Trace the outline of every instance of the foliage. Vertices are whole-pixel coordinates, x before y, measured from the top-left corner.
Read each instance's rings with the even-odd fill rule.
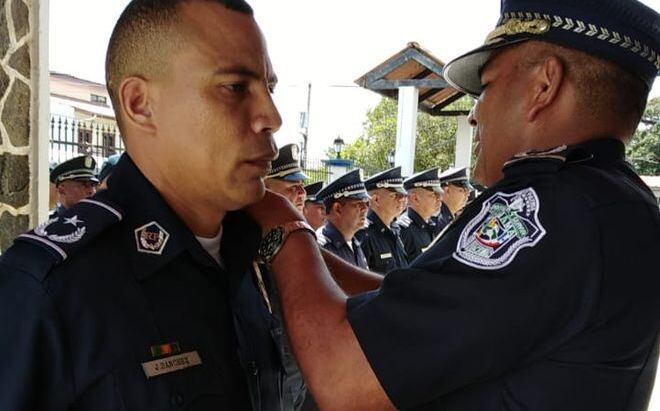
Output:
[[[627,158],[641,175],[660,175],[660,97],[649,101],[643,117],[643,121],[629,145],[627,149]]]
[[[356,166],[364,169],[366,176],[389,168],[388,155],[395,147],[397,128],[397,120],[398,106],[395,100],[383,98],[378,105],[367,113],[363,134],[352,143],[345,146],[341,154],[342,158],[354,160]],[[420,112],[418,116],[416,145],[415,150],[415,170],[420,171],[434,167],[439,167],[444,170],[453,164],[455,147],[455,137],[457,130],[457,123],[455,117],[436,117]],[[445,110],[469,110],[473,104],[471,98],[465,97],[449,105]],[[329,149],[327,155],[331,158],[335,156],[334,149]]]

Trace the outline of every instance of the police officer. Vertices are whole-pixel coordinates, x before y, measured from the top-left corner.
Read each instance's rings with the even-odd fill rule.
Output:
[[[474,189],[469,181],[465,167],[457,169],[449,169],[439,175],[439,177],[443,191],[441,202],[440,210],[435,221],[435,232],[437,236],[451,222],[455,219],[457,215],[466,205],[470,194]]]
[[[58,199],[58,205],[50,216],[53,218],[61,214],[64,210],[72,207],[80,201],[91,196],[96,192],[99,181],[95,174],[96,162],[92,156],[79,156],[63,162],[53,168],[50,174],[50,180],[56,187]]]
[[[278,156],[272,163],[271,169],[266,177],[265,183],[267,188],[272,191],[282,195],[291,201],[291,202],[298,210],[302,212],[304,205],[306,193],[304,186],[304,181],[307,177],[301,168],[300,159],[300,147],[296,144],[288,144],[279,149]]]
[[[125,410],[291,410],[282,391],[284,373],[280,332],[249,271],[260,243],[260,228],[240,208],[264,196],[264,179],[277,152],[272,135],[282,123],[270,96],[275,80],[261,34],[248,5],[241,1],[168,1],[132,0],[122,14],[111,37],[107,59],[107,84],[127,149],[114,170],[108,188],[64,211],[56,221],[49,221],[22,236],[0,257],[0,352],[4,353],[0,373],[0,409],[4,411]]]
[[[121,154],[115,154],[108,157],[104,162],[98,174],[99,185],[99,189],[107,189],[107,182],[109,178],[114,170],[118,161],[120,160]]]
[[[355,169],[345,174],[329,184],[317,194],[317,198],[323,202],[326,209],[327,223],[316,233],[319,246],[331,252],[351,264],[361,268],[368,268],[367,262],[359,241],[355,238],[355,234],[364,227],[368,206],[369,198],[363,181],[361,169]]]
[[[361,245],[366,258],[369,268],[374,271],[384,274],[394,269],[407,266],[408,261],[400,235],[399,228],[394,220],[399,213],[402,204],[405,200],[406,192],[403,187],[403,180],[401,176],[401,167],[395,167],[372,176],[364,182],[370,197],[369,205],[370,209],[367,215],[365,235]]]
[[[657,252],[660,248],[660,213],[652,193],[625,160],[625,144],[631,138],[642,115],[648,93],[660,69],[660,14],[635,0],[503,0],[500,20],[484,45],[445,65],[444,76],[452,86],[479,98],[469,120],[476,129],[477,155],[473,178],[489,188],[469,204],[432,247],[405,269],[389,272],[378,291],[345,298],[329,278],[339,269],[323,265],[311,235],[301,231],[287,238],[271,261],[271,268],[281,292],[291,341],[321,409],[544,410],[645,410],[651,392],[658,359],[660,319],[660,278],[657,274]],[[300,218],[281,205],[279,199],[268,197],[248,211],[264,227]]]
[[[317,198],[317,194],[323,187],[324,183],[320,181],[305,186],[306,195],[304,208],[303,210],[303,214],[306,220],[314,230],[316,230],[324,225],[326,221],[325,207],[322,201]]]
[[[404,180],[404,187],[408,194],[408,210],[398,218],[398,224],[401,228],[401,236],[409,261],[413,260],[425,251],[432,241],[436,231],[432,217],[437,214],[440,207],[442,190],[439,178],[439,168],[433,168],[416,174]]]

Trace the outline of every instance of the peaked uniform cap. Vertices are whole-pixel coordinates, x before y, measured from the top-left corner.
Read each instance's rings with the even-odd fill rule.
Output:
[[[411,176],[404,180],[404,186],[405,190],[410,190],[416,188],[423,188],[431,190],[437,192],[442,193],[441,183],[439,179],[439,168],[435,167],[418,173]]]
[[[270,170],[265,179],[274,178],[289,181],[304,181],[308,176],[303,172],[300,161],[300,147],[296,144],[288,144],[279,149],[277,158],[272,161]]]
[[[318,201],[322,201],[327,203],[344,198],[363,200],[367,200],[370,198],[368,195],[363,181],[361,169],[355,169],[345,174],[329,184],[318,193],[316,197]]]
[[[57,185],[65,181],[70,180],[99,182],[95,174],[96,162],[92,156],[80,156],[61,163],[53,169],[50,175],[50,180]]]
[[[393,168],[383,171],[372,176],[365,181],[365,186],[368,192],[369,191],[382,188],[398,192],[402,194],[407,194],[403,186],[403,179],[401,175],[401,167],[399,166]]]
[[[654,10],[635,0],[501,0],[501,17],[495,29],[488,35],[484,45],[465,54],[448,63],[444,69],[444,77],[453,87],[473,96],[478,96],[482,90],[480,79],[480,73],[494,50],[530,40],[544,41],[584,52],[613,62],[642,79],[650,89],[660,70],[660,15]]]
[[[317,199],[317,195],[319,192],[323,187],[324,183],[321,181],[310,184],[304,187],[307,194],[306,197],[305,202],[308,202],[319,203],[323,201],[321,201]]]
[[[439,178],[442,185],[449,184],[457,185],[462,186],[471,190],[475,189],[470,183],[467,174],[467,169],[464,167],[460,168],[451,168],[440,174]]]

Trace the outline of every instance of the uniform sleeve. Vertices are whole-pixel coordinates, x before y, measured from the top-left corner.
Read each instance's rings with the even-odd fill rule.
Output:
[[[72,396],[71,374],[67,368],[68,358],[62,327],[52,303],[40,284],[27,274],[20,272],[0,262],[0,351],[3,355],[2,364],[0,368],[0,409],[4,411],[36,411],[47,410],[52,411],[67,410]]]
[[[434,247],[417,260],[409,269],[388,273],[380,290],[351,298],[348,303],[348,317],[361,346],[384,389],[398,408],[408,409],[441,397],[472,383],[495,377],[515,367],[522,367],[552,350],[583,328],[595,303],[599,280],[598,245],[595,227],[591,224],[589,213],[578,205],[562,206],[552,189],[546,189],[546,195],[539,197],[538,209],[539,225],[545,232],[535,245],[500,250],[516,252],[500,266],[484,268],[478,264],[468,264],[457,257],[457,248],[461,238],[470,232],[467,226],[496,228],[482,209],[466,210],[460,224],[455,224]],[[520,207],[511,196],[512,207]]]

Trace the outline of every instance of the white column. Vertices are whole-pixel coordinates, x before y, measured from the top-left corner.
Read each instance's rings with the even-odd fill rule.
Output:
[[[397,132],[395,154],[395,164],[402,167],[402,175],[409,176],[414,173],[415,145],[416,139],[418,104],[419,93],[417,88],[413,87],[400,87],[398,97],[398,111]]]
[[[455,160],[455,167],[458,168],[467,167],[469,171],[471,164],[472,147],[473,137],[473,129],[468,122],[467,116],[457,116],[458,127],[456,137]]]
[[[49,144],[49,119],[50,115],[49,80],[49,44],[48,40],[49,28],[49,0],[32,0],[31,20],[32,28],[32,107],[31,134],[30,138],[31,146],[30,160],[32,173],[30,227],[46,220],[48,216],[49,188],[49,160],[48,156]]]

